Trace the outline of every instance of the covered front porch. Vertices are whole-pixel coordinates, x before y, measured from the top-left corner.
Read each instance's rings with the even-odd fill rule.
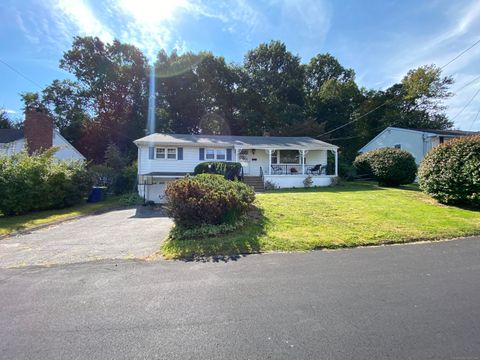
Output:
[[[279,187],[304,187],[303,182],[307,176],[311,176],[314,186],[327,186],[331,184],[333,178],[338,176],[338,148],[332,145],[328,147],[305,148],[291,147],[284,147],[280,148],[272,147],[236,147],[234,150],[235,161],[242,163],[243,173],[244,177],[261,177],[263,182],[268,181],[275,184]]]

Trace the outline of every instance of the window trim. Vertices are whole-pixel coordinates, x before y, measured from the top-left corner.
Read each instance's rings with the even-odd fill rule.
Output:
[[[301,156],[299,151],[294,149],[285,149],[281,150],[276,150],[272,151],[271,156],[271,162],[272,164],[281,165],[300,165],[301,163]],[[282,157],[281,152],[284,151],[297,151],[299,152],[298,157],[298,163],[294,163],[292,162],[286,163],[282,162]],[[277,161],[278,162],[273,162],[273,158],[276,157]],[[274,155],[274,152],[276,152],[276,155]]]
[[[178,148],[174,147],[155,147],[155,160],[169,160],[171,161],[178,160]],[[175,150],[175,158],[169,158],[168,155],[168,150]],[[159,149],[163,149],[164,151],[164,157],[158,157],[158,151]]]
[[[227,149],[225,148],[205,148],[205,152],[204,159],[207,161],[227,161]],[[224,157],[223,159],[219,159],[218,156],[218,150],[223,151],[223,155]],[[213,152],[213,158],[208,158],[208,153],[209,151]]]

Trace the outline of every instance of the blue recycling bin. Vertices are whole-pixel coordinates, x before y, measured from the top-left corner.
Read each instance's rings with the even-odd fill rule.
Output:
[[[105,196],[105,187],[92,187],[92,189],[88,197],[87,202],[90,203],[95,203],[104,200]]]

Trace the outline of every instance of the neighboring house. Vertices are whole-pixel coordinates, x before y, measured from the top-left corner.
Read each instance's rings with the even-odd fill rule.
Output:
[[[476,133],[457,130],[444,130],[422,129],[413,129],[390,127],[388,127],[384,130],[359,150],[359,153],[363,153],[372,150],[386,147],[403,149],[411,153],[414,157],[417,165],[432,148],[444,142],[457,137],[472,135]]]
[[[295,187],[303,187],[303,180],[311,174],[314,186],[329,186],[338,173],[338,147],[309,137],[232,136],[210,135],[159,134],[155,133],[134,141],[138,148],[138,158],[139,194],[147,200],[157,202],[163,202],[166,183],[193,173],[196,165],[206,161],[229,161],[241,163],[245,182],[255,186],[260,191],[263,187],[265,182],[269,181],[282,188]],[[329,150],[333,154],[329,157],[334,161],[332,174],[327,174],[327,154]]]
[[[85,157],[66,140],[53,126],[53,121],[49,115],[43,112],[32,110],[26,110],[24,125],[23,129],[0,129],[0,155],[11,155],[20,152],[26,148],[30,154],[41,149],[48,149],[53,146],[58,147],[58,151],[54,154],[57,159],[65,160],[69,159],[74,160],[85,160]]]

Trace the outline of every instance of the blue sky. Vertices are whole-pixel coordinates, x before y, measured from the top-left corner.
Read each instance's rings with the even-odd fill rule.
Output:
[[[272,39],[283,40],[291,52],[300,55],[305,63],[315,54],[329,52],[338,58],[344,66],[354,68],[359,85],[370,88],[383,89],[400,80],[410,68],[433,63],[442,66],[480,38],[480,1],[436,0],[425,1],[345,0],[271,0],[265,1],[245,0],[219,1],[197,0],[156,1],[140,0],[4,0],[0,14],[0,58],[42,87],[54,80],[71,76],[58,68],[58,62],[64,51],[69,50],[73,35],[95,35],[106,41],[116,38],[137,45],[151,58],[160,48],[197,51],[209,50],[231,62],[241,62],[246,51]],[[480,59],[480,44],[444,69],[445,75],[452,75],[457,83],[451,89],[456,95],[447,102],[449,115],[453,118],[456,127],[466,130],[480,130],[480,95],[461,111],[480,88]],[[34,85],[0,62],[0,107],[7,109],[13,119],[22,118],[19,92],[40,90]]]

